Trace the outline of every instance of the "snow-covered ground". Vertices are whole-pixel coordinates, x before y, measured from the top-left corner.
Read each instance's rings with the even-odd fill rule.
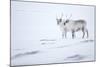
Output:
[[[13,54],[11,59],[12,65],[27,65],[38,64],[42,64],[57,63],[72,62],[88,61],[94,61],[95,59],[95,55],[94,51],[95,49],[94,40],[91,39],[87,40],[89,39],[85,40],[87,39],[73,40],[75,39],[69,40],[64,39],[62,40],[50,40],[52,41],[46,40],[42,40],[45,41],[45,44],[41,44],[37,47],[32,46],[29,48],[24,48],[24,47],[21,49],[17,49],[17,48],[13,50],[12,49],[12,54]],[[70,44],[69,42],[70,40]]]
[[[12,1],[11,4],[12,4],[11,7],[11,64],[12,66],[19,65],[31,65],[42,64],[61,63],[73,62],[90,61],[94,61],[95,59],[95,34],[94,25],[95,21],[94,16],[94,7],[90,6],[69,5],[55,4],[33,3],[35,2],[22,2]],[[68,14],[67,15],[73,14],[72,15],[71,19],[79,19],[81,18],[87,21],[87,28],[89,32],[89,38],[86,38],[82,39],[82,33],[81,31],[77,32],[75,32],[76,37],[73,40],[71,37],[71,32],[68,32],[67,37],[66,39],[62,39],[61,32],[59,29],[59,26],[57,26],[56,18],[59,13],[58,18],[62,11],[64,15]]]

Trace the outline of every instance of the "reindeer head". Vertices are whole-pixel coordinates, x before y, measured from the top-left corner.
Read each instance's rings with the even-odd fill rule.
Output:
[[[63,13],[60,18],[55,17],[57,18],[56,19],[58,26],[62,21],[62,19]]]
[[[57,21],[58,26],[62,21],[62,18],[57,19],[59,18],[56,19]]]

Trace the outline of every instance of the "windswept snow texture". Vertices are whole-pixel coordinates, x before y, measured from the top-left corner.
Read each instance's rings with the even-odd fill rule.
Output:
[[[31,65],[42,64],[61,63],[77,62],[86,61],[95,61],[95,32],[94,25],[95,21],[94,16],[95,16],[94,12],[95,8],[92,6],[88,6],[70,5],[56,4],[40,3],[28,2],[24,2],[12,1],[11,4],[11,64],[12,66],[21,65]],[[59,26],[57,26],[56,17],[60,17],[61,13],[62,13],[65,15],[71,16],[69,15],[72,14],[72,17],[69,19],[83,19],[87,21],[87,28],[89,32],[89,38],[86,38],[82,39],[82,32],[80,31],[75,33],[76,35],[76,36],[73,40],[71,37],[71,32],[68,32],[67,37],[66,39],[62,38],[62,33],[59,29]]]

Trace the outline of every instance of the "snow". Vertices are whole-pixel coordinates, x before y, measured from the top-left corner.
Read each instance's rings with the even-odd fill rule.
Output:
[[[87,40],[87,41],[84,39],[79,40],[81,41],[77,40],[79,41],[72,40],[74,41],[76,41],[69,44],[66,44],[69,42],[66,40],[62,40],[62,43],[60,39],[58,42],[57,40],[55,44],[49,44],[41,45],[41,43],[39,47],[38,48],[40,49],[36,49],[30,48],[28,50],[28,48],[20,50],[11,50],[15,52],[11,53],[15,55],[12,56],[12,65],[29,65],[36,64],[34,65],[38,64],[42,64],[57,63],[72,62],[88,61],[93,61],[95,60],[94,49],[94,40]],[[70,42],[72,41],[71,39]],[[17,54],[14,54],[15,53]]]

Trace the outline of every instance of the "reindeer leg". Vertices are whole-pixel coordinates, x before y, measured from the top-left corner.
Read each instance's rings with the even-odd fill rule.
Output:
[[[64,37],[64,32],[62,32],[62,40]]]
[[[65,38],[67,38],[67,32],[65,32]]]
[[[66,33],[66,39],[67,37],[67,31]]]
[[[87,38],[89,37],[88,30],[86,28]]]
[[[82,30],[83,34],[82,38],[84,38],[85,34],[84,30],[83,32]]]
[[[85,35],[85,31],[83,27],[82,30],[83,34],[82,38],[84,38]]]
[[[73,29],[72,34],[72,35],[73,40],[75,36],[74,35],[75,31]]]

